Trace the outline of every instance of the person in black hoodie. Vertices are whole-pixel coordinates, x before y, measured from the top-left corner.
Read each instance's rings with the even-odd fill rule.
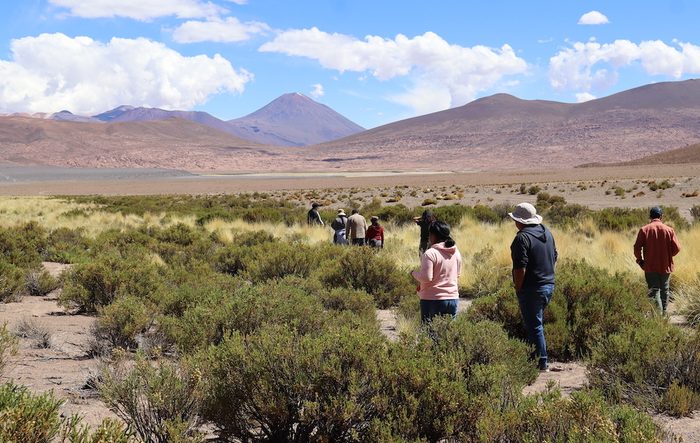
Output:
[[[554,239],[550,231],[542,223],[542,217],[538,215],[534,206],[528,203],[520,203],[509,216],[515,221],[518,232],[511,246],[511,253],[513,264],[513,280],[520,307],[521,313],[528,338],[528,342],[536,348],[533,357],[538,357],[538,368],[543,371],[548,371],[548,358],[543,323],[544,310],[549,303],[553,294],[555,281],[555,266],[558,256]]]

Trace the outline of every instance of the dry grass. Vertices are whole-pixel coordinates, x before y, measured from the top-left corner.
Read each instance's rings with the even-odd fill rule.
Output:
[[[22,318],[15,327],[15,336],[22,338],[27,339],[33,342],[34,347],[41,349],[47,349],[51,347],[52,334],[48,327],[31,318]]]
[[[118,214],[101,211],[94,205],[78,204],[62,200],[39,197],[1,197],[0,202],[0,212],[6,225],[19,224],[34,220],[49,229],[63,227],[84,229],[90,237],[109,229],[125,229],[143,226],[165,227],[180,223],[195,227],[195,217],[168,216],[164,213],[140,216]],[[601,232],[591,223],[584,223],[576,229],[568,230],[552,229],[562,258],[583,259],[594,265],[616,272],[639,272],[632,253],[635,231],[625,233]],[[491,225],[480,223],[471,219],[464,219],[460,225],[454,227],[454,237],[464,257],[464,268],[460,283],[465,286],[473,284],[474,254],[489,246],[493,248],[495,266],[510,267],[509,246],[516,232],[513,224]],[[237,233],[253,231],[265,231],[281,239],[292,239],[310,244],[316,244],[331,241],[332,233],[329,227],[310,227],[301,223],[292,227],[279,223],[248,223],[241,220],[231,221],[213,220],[203,227],[209,232],[215,232],[225,241],[231,241]],[[418,266],[418,228],[412,225],[401,227],[389,224],[385,226],[387,235],[386,250],[401,267],[412,268]],[[674,280],[678,286],[694,284],[698,277],[697,264],[700,260],[700,226],[678,233],[684,251],[678,256]]]

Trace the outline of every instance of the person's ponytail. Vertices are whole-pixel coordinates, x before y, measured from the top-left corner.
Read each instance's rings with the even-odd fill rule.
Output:
[[[446,247],[450,248],[455,246],[456,244],[456,243],[449,235],[445,240],[444,242]]]
[[[451,231],[450,227],[446,222],[436,221],[430,225],[429,232],[433,234],[438,238],[439,242],[444,242],[446,247],[450,248],[455,246],[457,244],[451,236]]]

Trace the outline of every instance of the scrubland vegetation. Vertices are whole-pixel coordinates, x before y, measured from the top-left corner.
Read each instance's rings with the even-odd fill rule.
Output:
[[[386,250],[331,246],[329,230],[304,226],[305,210],[264,196],[158,197],[87,197],[70,199],[0,199],[0,214],[6,222],[0,230],[0,299],[9,303],[61,287],[60,304],[69,312],[96,316],[89,353],[105,360],[97,385],[103,399],[127,424],[105,421],[99,429],[87,430],[77,418],[64,419],[57,414],[60,402],[50,395],[35,395],[11,383],[0,388],[0,441],[120,441],[201,442],[206,428],[225,441],[285,441],[648,442],[668,440],[648,414],[658,412],[684,417],[700,407],[700,337],[694,326],[700,321],[700,224],[684,220],[673,207],[666,210],[668,222],[677,228],[683,248],[673,280],[676,303],[690,322],[681,328],[655,313],[631,251],[636,229],[648,219],[646,210],[612,209],[597,211],[566,203],[563,198],[536,190],[537,204],[556,237],[560,258],[556,292],[545,317],[550,356],[559,361],[584,361],[590,372],[590,387],[565,398],[554,389],[535,396],[524,396],[521,389],[536,378],[510,282],[509,245],[515,232],[511,222],[503,222],[509,206],[446,206],[434,209],[437,217],[454,225],[454,237],[466,260],[459,286],[463,297],[476,298],[472,307],[452,322],[438,321],[429,335],[417,325],[418,300],[408,271],[417,264],[418,231],[410,219],[424,209],[373,203],[363,209],[364,215],[380,215],[387,231]],[[379,332],[375,311],[394,307],[401,315],[398,341],[390,341]],[[74,266],[59,281],[41,271],[41,261],[69,262]],[[3,329],[0,334],[0,369],[15,345],[13,336]],[[327,221],[334,211],[321,213]]]

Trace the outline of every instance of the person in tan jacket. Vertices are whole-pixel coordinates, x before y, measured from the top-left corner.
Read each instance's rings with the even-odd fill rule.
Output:
[[[681,248],[675,232],[671,227],[666,225],[662,222],[663,210],[659,207],[653,207],[650,212],[650,222],[639,230],[634,247],[634,254],[637,262],[644,272],[649,291],[648,296],[654,300],[662,314],[666,314],[670,284],[670,276],[674,269],[673,257],[679,253]]]
[[[346,237],[352,245],[358,245],[362,246],[365,245],[365,237],[368,226],[365,218],[360,214],[358,209],[352,209],[352,215],[348,218],[346,232]]]

